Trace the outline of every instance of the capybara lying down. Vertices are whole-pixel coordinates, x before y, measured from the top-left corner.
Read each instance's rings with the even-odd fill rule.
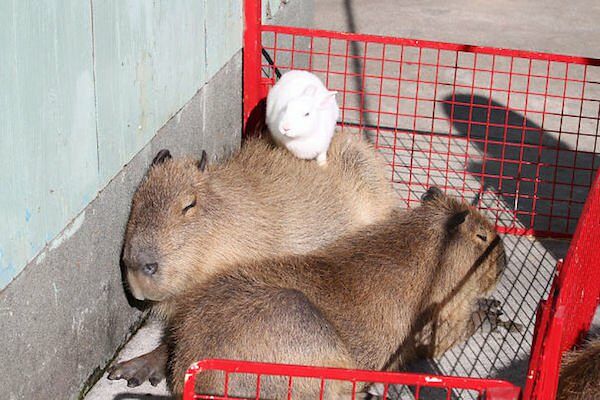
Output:
[[[385,220],[342,238],[323,249],[304,255],[241,263],[223,270],[172,299],[166,340],[171,350],[169,365],[170,375],[169,384],[176,396],[182,393],[184,373],[191,363],[201,359],[216,358],[376,370],[388,369],[407,362],[415,346],[428,346],[432,353],[441,352],[471,333],[471,315],[478,299],[494,288],[505,266],[504,248],[491,223],[472,207],[451,198],[432,187],[425,195],[419,207],[406,211],[396,211]],[[229,381],[229,395],[256,398],[256,377],[232,376]],[[287,378],[261,381],[260,397],[266,399],[282,399],[287,397]],[[223,377],[211,373],[199,375],[197,385],[197,393],[218,395],[223,393]],[[319,399],[319,381],[294,380],[294,399]],[[330,382],[325,388],[324,399],[349,398],[350,384]]]
[[[189,287],[196,285],[229,266],[289,254],[304,254],[327,245],[342,235],[386,218],[396,205],[397,197],[393,192],[382,161],[374,148],[365,141],[346,133],[337,133],[329,149],[327,168],[319,167],[316,163],[298,159],[292,154],[261,139],[249,139],[239,152],[223,163],[207,165],[205,156],[200,160],[189,158],[174,159],[166,149],[158,153],[150,169],[134,195],[123,251],[129,288],[136,298],[154,301],[155,314],[168,315],[170,307],[168,299]],[[162,345],[152,352],[134,359],[117,364],[110,370],[109,379],[126,379],[131,387],[148,380],[155,385],[163,378],[166,361],[166,347]]]

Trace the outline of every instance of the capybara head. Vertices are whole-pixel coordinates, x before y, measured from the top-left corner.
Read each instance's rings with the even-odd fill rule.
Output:
[[[439,271],[444,286],[453,288],[453,293],[463,290],[468,285],[481,294],[487,294],[494,289],[506,265],[506,260],[504,246],[492,223],[480,212],[474,207],[443,194],[441,190],[432,186],[422,197],[422,206],[427,213],[442,213],[441,220],[446,225],[442,228],[445,232],[442,238],[446,241]]]
[[[206,226],[206,220],[210,217],[209,194],[206,183],[205,171],[207,157],[204,151],[200,160],[189,158],[173,159],[168,150],[161,150],[155,157],[147,174],[134,195],[124,243],[123,260],[127,269],[127,279],[132,293],[137,299],[159,301],[169,295],[169,287],[179,287],[178,282],[172,282],[174,274],[168,270],[193,261],[194,249],[198,247],[197,241]]]

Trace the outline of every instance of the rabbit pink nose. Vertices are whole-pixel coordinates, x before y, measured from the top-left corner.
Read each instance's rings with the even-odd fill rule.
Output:
[[[282,125],[282,129],[284,132],[288,132],[290,129],[291,128],[287,125]]]

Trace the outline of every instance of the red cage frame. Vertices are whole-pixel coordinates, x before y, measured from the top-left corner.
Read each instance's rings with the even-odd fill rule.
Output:
[[[517,399],[520,389],[507,382],[499,380],[426,375],[418,374],[382,372],[328,368],[321,368],[306,366],[274,364],[270,363],[243,362],[227,360],[203,360],[192,365],[185,376],[185,399],[236,399],[227,395],[229,377],[233,374],[251,374],[257,377],[257,400],[260,392],[260,379],[264,376],[280,376],[289,377],[290,381],[288,399],[292,399],[293,393],[292,378],[315,378],[320,380],[322,388],[326,380],[339,380],[352,382],[354,388],[361,382],[376,382],[384,384],[383,394],[385,398],[390,386],[396,384],[402,384],[411,386],[415,388],[415,398],[419,399],[419,391],[423,388],[437,388],[446,390],[447,399],[450,399],[451,390],[458,389],[476,391],[482,400],[508,400]],[[205,371],[221,371],[225,373],[224,386],[224,396],[194,395],[196,375]],[[320,400],[323,400],[322,393]]]
[[[346,53],[340,55],[350,59],[347,45],[351,42],[364,44],[363,63],[372,58],[381,62],[381,78],[386,60],[386,46],[400,46],[402,50],[399,62],[400,67],[411,64],[401,59],[406,46],[418,50],[417,71],[429,64],[420,57],[425,49],[437,51],[435,82],[428,82],[418,74],[416,80],[413,132],[415,134],[419,82],[440,84],[437,73],[444,64],[440,60],[440,52],[456,53],[455,64],[460,54],[472,55],[475,60],[472,65],[473,83],[466,89],[486,89],[475,84],[476,72],[491,72],[490,96],[494,86],[494,74],[505,74],[509,79],[507,94],[515,93],[525,96],[524,113],[540,113],[542,122],[540,128],[532,129],[525,122],[515,128],[535,131],[540,141],[534,145],[526,141],[524,132],[520,143],[509,144],[519,149],[520,156],[516,162],[520,171],[526,164],[523,154],[529,146],[539,152],[535,172],[531,225],[520,226],[508,225],[497,219],[497,227],[500,232],[519,235],[532,235],[573,238],[564,262],[560,262],[548,298],[539,304],[526,384],[521,399],[554,399],[557,390],[559,367],[562,353],[576,345],[588,330],[600,297],[600,245],[600,174],[594,174],[596,164],[577,166],[577,153],[599,154],[597,146],[600,120],[600,91],[591,91],[589,86],[600,89],[600,59],[408,39],[261,24],[261,0],[245,0],[244,62],[243,67],[243,119],[245,133],[252,131],[264,112],[263,100],[273,82],[277,63],[270,59],[265,65],[262,60],[264,34],[273,35],[274,41],[267,49],[278,51],[277,35],[287,35],[292,38],[291,48],[285,49],[293,55],[290,67],[294,66],[294,53],[317,54],[313,42],[321,38],[329,42],[329,48],[321,54],[332,56],[331,40],[343,40],[346,44]],[[282,375],[290,377],[290,385],[294,377],[380,382],[386,385],[401,384],[423,387],[476,390],[483,399],[517,399],[521,391],[511,384],[497,380],[419,375],[414,374],[360,371],[216,360],[203,360],[193,365],[186,375],[185,399],[218,397],[202,397],[194,394],[195,375],[203,371],[218,370],[227,373],[255,373],[260,387],[260,375]],[[573,134],[576,140],[571,179],[575,180],[575,171],[589,170],[589,181],[582,185],[590,188],[586,201],[581,200],[582,210],[574,232],[569,227],[570,213],[566,216],[566,228],[539,230],[533,223],[535,200],[543,198],[539,192],[542,140],[542,133],[550,131],[559,136]],[[353,122],[344,119],[344,113],[356,110],[345,103],[343,93],[341,126],[355,126],[376,131],[378,139],[383,127],[368,127],[361,115]],[[486,68],[477,66],[477,56],[491,56],[494,62],[501,58],[510,59],[510,71],[496,71],[494,63]],[[488,135],[494,127],[488,112],[487,120],[482,124],[486,134],[483,139],[467,134],[466,143],[481,141],[483,146],[495,145]],[[540,112],[528,109],[527,101],[531,95],[543,96],[543,108]],[[505,121],[498,124],[504,131],[501,163],[512,161],[503,159],[508,130],[513,129],[507,113]],[[472,100],[463,104],[453,98],[451,111],[457,106],[467,106],[470,117],[479,104]],[[311,40],[308,50],[295,50],[293,42],[297,37]],[[530,86],[530,80],[545,79],[545,91],[536,93]],[[384,46],[379,58],[370,56],[366,50],[368,44]],[[553,77],[550,73],[551,65],[565,65],[564,77]],[[554,112],[546,108],[552,96],[562,102],[562,109]],[[555,116],[561,118],[557,130],[544,126],[544,120]],[[526,79],[527,85],[523,92],[511,87],[510,80]],[[551,94],[549,88],[551,80],[557,80],[564,85],[562,92]],[[529,69],[521,72],[513,69],[515,59],[528,61]],[[593,138],[593,150],[582,151],[578,144],[586,138]],[[410,133],[395,126],[393,153],[404,150],[396,146],[396,136]],[[547,64],[546,74],[532,70],[532,63],[537,61]],[[580,110],[567,110],[565,102],[580,101]],[[595,132],[584,132],[583,124],[595,123]],[[363,97],[370,94],[364,88],[358,110],[365,111]],[[570,92],[570,84],[580,85],[580,91],[576,96]],[[598,113],[585,113],[584,106],[597,106]],[[400,83],[404,80],[399,70],[397,101],[400,105]],[[449,82],[453,96],[458,86],[455,73],[454,82]],[[453,120],[452,111],[449,117],[453,123],[469,123],[469,133],[472,121]],[[569,128],[562,121],[570,118],[577,123]],[[481,179],[486,178],[484,153]],[[569,68],[580,71],[576,76],[569,76]],[[264,77],[263,68],[271,69],[271,76]],[[370,95],[384,96],[381,83],[378,92]],[[411,153],[415,153],[415,140],[413,135]],[[556,163],[561,149],[556,144]],[[434,153],[431,139],[428,156]],[[396,123],[402,114],[396,109]],[[439,102],[435,95],[427,101]],[[576,183],[570,181],[572,195]],[[349,74],[347,62],[343,77]],[[362,78],[368,78],[368,72],[362,71]],[[500,108],[490,101],[486,106]],[[382,112],[379,99],[378,120]],[[495,178],[505,178],[502,171]],[[553,190],[550,201],[555,201]],[[319,71],[310,65],[307,69]],[[407,206],[412,204],[408,195]],[[467,191],[463,183],[462,194]],[[418,183],[408,182],[409,187]],[[435,110],[431,125],[435,122]],[[554,180],[557,175],[555,164]]]

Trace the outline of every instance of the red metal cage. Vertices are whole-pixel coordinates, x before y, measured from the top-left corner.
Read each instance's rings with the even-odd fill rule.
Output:
[[[493,219],[499,232],[519,236],[572,238],[570,247],[553,280],[534,302],[547,296],[538,307],[528,369],[522,399],[549,399],[555,396],[561,354],[579,341],[588,329],[600,297],[600,271],[595,260],[600,258],[600,177],[593,178],[600,164],[600,60],[587,58],[436,42],[261,24],[261,0],[246,0],[244,50],[244,125],[247,130],[260,120],[267,91],[280,74],[291,69],[309,70],[321,77],[330,90],[338,90],[341,113],[340,128],[363,134],[372,141],[388,161],[390,178],[405,207],[411,207],[429,186],[435,185],[458,197],[469,200],[477,199],[482,210]],[[209,398],[193,396],[194,375],[206,370],[219,370],[228,373],[254,373],[258,377],[271,374],[289,376],[291,386],[294,377],[380,382],[387,390],[391,384],[411,386],[414,399],[424,387],[447,389],[444,399],[456,395],[456,390],[472,390],[479,398],[512,399],[518,396],[515,386],[497,380],[339,370],[219,361],[203,361],[194,365],[187,376],[186,398]]]
[[[480,400],[508,400],[515,399],[520,390],[507,382],[497,380],[425,375],[402,373],[395,373],[302,366],[220,360],[204,360],[194,364],[187,372],[185,386],[186,399],[237,399],[228,395],[228,384],[230,377],[236,374],[250,374],[256,377],[256,399],[260,398],[260,389],[261,379],[268,376],[287,377],[289,382],[288,399],[294,399],[294,380],[305,378],[313,378],[318,380],[322,389],[327,381],[336,380],[350,382],[354,388],[352,399],[357,398],[356,389],[362,382],[375,382],[382,385],[381,394],[385,399],[390,392],[392,385],[403,385],[406,389],[417,400],[421,398],[422,391],[433,390],[437,398],[451,399],[452,392],[458,390],[472,392]],[[199,395],[194,395],[195,379],[196,375],[206,371],[219,371],[223,373],[223,396]],[[323,400],[322,392],[319,400]]]

